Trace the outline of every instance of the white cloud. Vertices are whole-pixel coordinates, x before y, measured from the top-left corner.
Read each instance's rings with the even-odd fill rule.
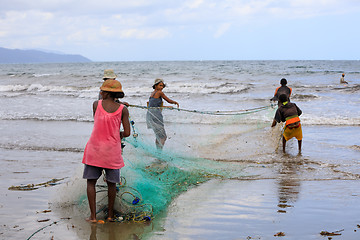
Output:
[[[196,9],[200,7],[203,3],[205,1],[201,0],[190,0],[192,1],[185,2],[186,7],[187,7],[191,9]]]
[[[25,48],[38,47],[63,51],[63,49],[76,49],[80,46],[91,50],[95,46],[103,46],[118,43],[124,40],[142,41],[147,40],[161,40],[172,41],[173,45],[177,45],[179,35],[185,39],[196,39],[197,37],[210,36],[217,38],[230,35],[242,28],[251,28],[256,30],[258,26],[271,26],[291,20],[301,20],[325,16],[337,17],[337,15],[345,17],[349,14],[360,11],[360,2],[356,0],[224,0],[190,0],[180,1],[158,0],[136,0],[128,1],[106,0],[99,1],[91,0],[31,0],[14,0],[10,1],[0,0],[1,7],[0,12],[0,33],[2,47],[17,48]]]
[[[164,29],[125,29],[120,31],[118,37],[121,39],[139,39],[143,40],[145,39],[149,40],[158,39],[162,39],[167,37],[171,34]]]

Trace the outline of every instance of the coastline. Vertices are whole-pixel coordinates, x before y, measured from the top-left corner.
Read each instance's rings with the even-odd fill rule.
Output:
[[[360,163],[359,122],[359,81],[358,62],[328,61],[217,61],[213,62],[170,62],[59,64],[14,65],[12,69],[1,64],[0,74],[2,103],[0,126],[0,161],[2,169],[0,173],[0,239],[44,239],[207,239],[279,239],[273,235],[282,232],[286,235],[282,239],[359,239],[358,228]],[[289,141],[285,155],[280,149],[280,130],[270,129],[273,112],[234,116],[211,116],[180,111],[163,111],[169,138],[164,149],[167,154],[170,165],[180,167],[178,172],[181,178],[184,169],[194,169],[195,175],[202,169],[209,170],[214,178],[206,182],[179,186],[166,187],[167,182],[147,181],[149,176],[140,172],[155,161],[156,156],[153,131],[146,128],[144,111],[131,109],[131,118],[136,122],[137,134],[147,140],[146,149],[135,148],[127,141],[124,155],[128,173],[129,185],[139,187],[132,183],[147,183],[142,185],[145,197],[159,203],[157,196],[166,196],[165,211],[156,216],[150,223],[111,223],[92,225],[85,221],[87,209],[79,209],[76,194],[80,194],[86,200],[85,182],[81,177],[83,150],[93,128],[92,103],[97,98],[103,70],[109,68],[116,69],[126,91],[126,102],[145,106],[154,79],[161,73],[168,84],[166,91],[170,97],[181,101],[181,108],[202,111],[228,111],[246,109],[267,105],[281,77],[285,75],[294,91],[292,99],[303,111],[301,118],[304,136],[302,153],[298,154],[296,141]],[[8,190],[12,186],[46,183],[51,179],[63,179],[58,185],[43,186],[32,191],[20,191]],[[338,84],[339,72],[349,72],[349,85],[345,87]],[[335,232],[344,229],[339,236],[321,236],[320,231]],[[64,191],[60,191],[75,178],[79,184]],[[165,187],[156,192],[148,190],[149,185],[153,191],[161,183]],[[224,171],[225,178],[215,178]],[[57,207],[56,202],[65,204]]]

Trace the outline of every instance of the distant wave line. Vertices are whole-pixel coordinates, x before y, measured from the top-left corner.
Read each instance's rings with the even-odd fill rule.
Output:
[[[345,119],[345,118],[340,119],[338,118],[326,118],[322,117],[310,116],[311,117],[301,118],[302,125],[313,126],[360,126],[360,119],[358,118]],[[7,116],[1,116],[0,120],[9,121],[24,121],[65,122],[93,123],[94,121],[92,117],[84,118],[68,118],[46,117],[48,116],[41,117],[19,116],[13,116],[15,117]],[[262,111],[271,108],[261,108],[258,110],[246,112],[234,112],[230,111],[216,112],[204,112],[196,110],[191,110],[183,109],[180,111],[191,113],[205,115],[210,115],[222,117],[227,117],[245,115]],[[222,124],[222,121],[218,119],[208,120],[210,121],[205,121],[201,118],[192,118],[185,122],[183,118],[180,122],[173,118],[172,120],[165,121],[165,123],[170,124],[194,124],[213,125]],[[145,119],[139,118],[133,115],[132,117],[136,122],[142,124],[146,123]],[[256,122],[260,119],[248,119],[246,123],[251,124]],[[137,106],[146,111],[147,107],[143,106]],[[172,111],[178,111],[177,107],[172,109]],[[179,118],[181,115],[179,112]],[[234,122],[233,124],[239,124]]]
[[[268,109],[274,107],[273,104],[271,104],[267,106],[263,106],[255,108],[239,110],[225,111],[206,111],[192,110],[179,108],[167,107],[151,107],[136,105],[131,105],[131,104],[128,106],[132,107],[144,109],[168,109],[177,111],[181,111],[195,113],[213,115],[239,115],[248,114]]]
[[[69,122],[91,122],[95,121],[91,118],[87,119],[69,118],[65,118],[47,117],[29,117],[23,116],[25,117],[1,117],[0,120],[4,120],[17,121],[15,120],[24,121],[46,121],[50,122],[55,121],[64,122],[68,121]]]
[[[61,148],[55,147],[37,146],[27,146],[11,144],[0,144],[0,148],[4,149],[13,150],[15,149],[20,150],[40,151],[45,151],[64,152],[72,152],[79,153],[84,151],[84,149],[82,148],[77,148],[67,147]]]

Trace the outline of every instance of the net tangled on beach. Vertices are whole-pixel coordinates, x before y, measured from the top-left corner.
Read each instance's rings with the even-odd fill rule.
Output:
[[[121,169],[122,181],[117,187],[117,197],[115,202],[116,218],[118,222],[129,221],[148,221],[161,212],[165,210],[175,197],[194,186],[214,178],[240,178],[244,176],[239,161],[262,151],[265,142],[256,143],[262,136],[264,128],[269,126],[270,122],[274,115],[275,109],[272,105],[238,111],[199,111],[173,108],[151,109],[144,106],[130,105],[129,107],[132,135],[125,139],[123,153],[125,167]],[[107,212],[107,192],[106,183],[102,179],[97,182],[97,213],[106,217]],[[159,133],[155,131],[162,128],[149,126],[148,117],[156,112],[155,117],[158,116],[159,111],[163,118],[163,122],[167,137],[163,149],[157,147],[157,137],[164,137],[164,132]],[[80,197],[79,205],[86,209],[87,205],[86,192]],[[155,120],[155,125],[159,122]],[[273,144],[270,140],[268,144]]]

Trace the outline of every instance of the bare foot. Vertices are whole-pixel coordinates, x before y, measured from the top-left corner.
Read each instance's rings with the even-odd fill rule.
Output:
[[[113,218],[109,217],[107,219],[108,222],[115,222],[115,220]]]
[[[91,223],[97,223],[97,220],[95,219],[88,218],[85,220]]]

